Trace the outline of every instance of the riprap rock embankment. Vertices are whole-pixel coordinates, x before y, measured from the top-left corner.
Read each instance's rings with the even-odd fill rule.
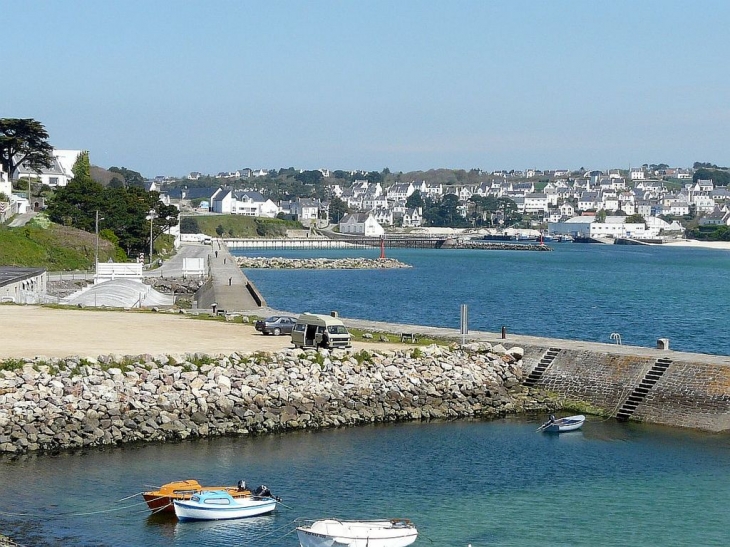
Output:
[[[308,258],[296,259],[277,257],[237,257],[237,264],[242,268],[295,269],[383,269],[408,268],[412,266],[391,258],[376,259],[360,258],[344,258],[340,259],[318,258]]]
[[[117,444],[138,441],[158,441],[247,434],[381,422],[478,416],[488,417],[545,407],[544,401],[535,400],[520,384],[523,374],[519,347],[505,352],[503,347],[478,344],[466,351],[435,347],[366,353],[288,350],[273,354],[237,354],[213,357],[204,355],[116,357],[101,357],[94,361],[76,358],[49,361],[29,360],[15,370],[0,371],[0,451],[10,453]]]

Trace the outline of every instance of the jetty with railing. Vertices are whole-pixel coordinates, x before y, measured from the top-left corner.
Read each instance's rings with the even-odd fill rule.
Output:
[[[227,238],[222,240],[226,247],[230,249],[263,249],[280,250],[299,249],[303,250],[314,249],[358,249],[383,247],[388,248],[408,248],[437,249],[444,248],[509,250],[553,250],[547,246],[529,243],[512,243],[493,241],[474,240],[458,237],[433,236],[423,235],[416,236],[394,235],[389,234],[385,237],[348,236],[333,234],[331,238],[320,236],[304,238]]]

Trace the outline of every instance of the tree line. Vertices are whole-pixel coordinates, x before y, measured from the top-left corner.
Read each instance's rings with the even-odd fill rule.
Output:
[[[147,192],[144,188],[144,180],[139,173],[123,168],[112,168],[111,171],[119,175],[118,183],[106,187],[92,179],[88,152],[81,152],[73,168],[73,178],[66,186],[58,187],[48,195],[46,213],[51,221],[93,233],[98,229],[100,236],[119,246],[129,258],[146,251],[158,236],[178,223],[178,211],[176,207],[166,205],[161,201],[159,192]],[[32,119],[1,118],[0,123],[0,163],[10,178],[20,164],[36,172],[53,165],[53,148],[48,142],[49,135],[41,123]]]

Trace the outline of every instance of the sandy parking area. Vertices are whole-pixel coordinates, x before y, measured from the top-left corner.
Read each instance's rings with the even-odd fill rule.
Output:
[[[50,357],[80,356],[85,357],[113,354],[131,355],[148,354],[174,354],[196,352],[211,354],[229,354],[234,352],[275,351],[293,347],[289,336],[264,336],[254,330],[252,325],[195,319],[189,316],[172,314],[78,309],[57,309],[32,306],[2,305],[0,309],[0,330],[2,337],[0,344],[0,359],[43,356]],[[353,351],[372,348],[389,349],[402,346],[398,344],[354,342]]]

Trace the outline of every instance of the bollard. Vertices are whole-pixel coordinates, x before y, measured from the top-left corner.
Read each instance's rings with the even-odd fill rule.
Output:
[[[506,335],[507,333],[506,328],[507,327],[503,326],[501,328],[501,337],[502,339],[506,339]]]
[[[229,277],[229,286],[233,285],[232,284],[232,277]]]

